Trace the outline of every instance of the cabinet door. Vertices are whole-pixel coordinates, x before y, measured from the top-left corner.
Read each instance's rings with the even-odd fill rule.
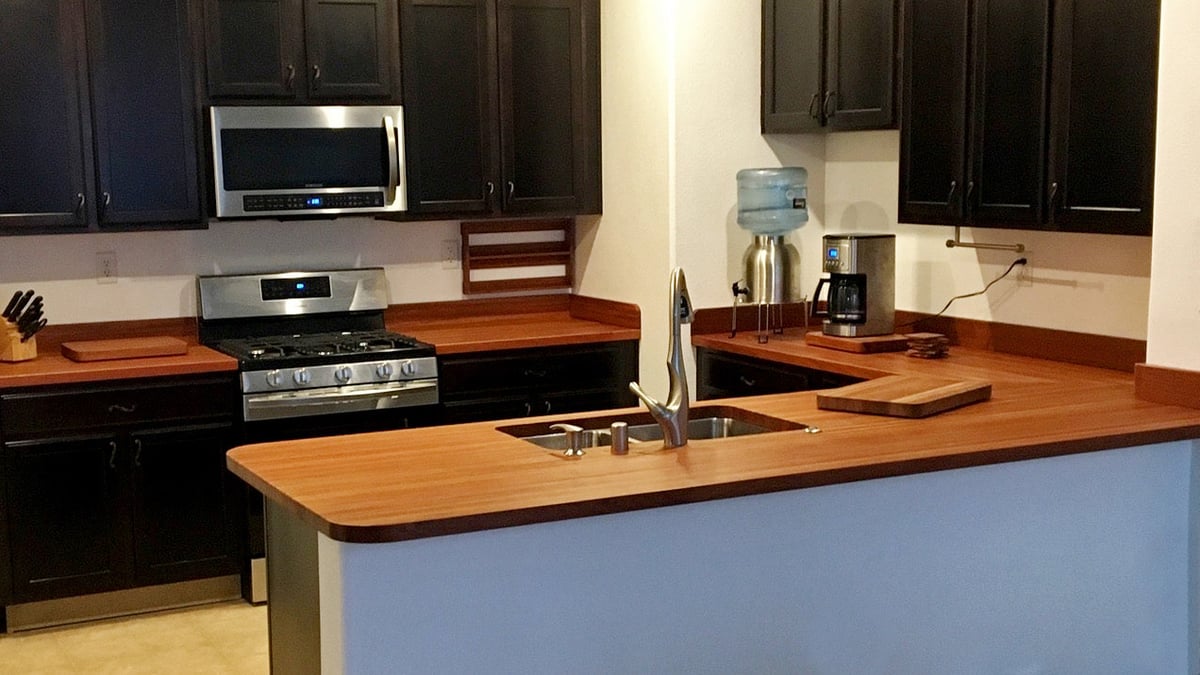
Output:
[[[1002,227],[1025,228],[1037,227],[1041,216],[1045,139],[1044,135],[1049,56],[1049,0],[1023,0],[1019,2],[992,0],[975,0],[974,11],[970,113],[969,161],[965,197],[967,202],[965,218],[967,223]]]
[[[112,590],[128,585],[131,574],[131,545],[128,526],[121,454],[116,437],[95,437],[73,440],[8,442],[5,448],[10,543],[12,550],[13,599],[18,603]]]
[[[424,213],[470,213],[491,211],[499,174],[499,145],[495,34],[495,17],[490,0],[404,0],[401,6],[407,165],[409,211]]]
[[[1149,235],[1151,231],[1155,145],[1158,37],[1160,3],[1152,0],[1065,0],[1054,3],[1053,90],[1050,116],[1051,142],[1048,194],[1052,194],[1047,221],[1048,229],[1105,233]]]
[[[207,34],[208,91],[211,97],[270,98],[295,98],[303,89],[307,79],[303,40],[303,0],[204,0]]]
[[[969,16],[967,3],[957,0],[906,0],[902,13],[905,24],[899,190],[899,221],[907,223],[959,224],[964,213],[967,73]]]
[[[822,128],[824,29],[824,14],[825,0],[763,0],[762,55],[762,100],[761,123],[763,133],[819,132]]]
[[[894,0],[829,0],[827,18],[827,44],[825,60],[825,90],[822,103],[822,111],[828,127],[833,130],[878,129],[894,126],[895,53],[896,11]]]
[[[225,464],[225,452],[231,447],[232,426],[219,424],[133,434],[130,440],[133,477],[132,515],[135,575],[139,584],[155,584],[236,573],[238,568],[236,554],[234,493]]]
[[[399,34],[396,18],[395,0],[306,0],[304,8],[308,93],[311,98],[330,99],[369,98],[390,98],[398,88]]]
[[[201,222],[196,136],[195,99],[186,0],[96,0],[89,3],[88,18],[96,160],[98,181],[97,204],[100,225],[140,223]]]
[[[587,148],[588,125],[585,95],[583,3],[579,0],[498,0],[498,21],[503,198],[505,212],[576,212],[582,204],[581,193],[590,182],[585,173],[589,166],[597,166],[599,161]]]
[[[80,0],[38,1],[0,0],[0,139],[0,229],[7,232],[68,231],[87,227],[91,195],[89,191],[91,164],[90,137],[86,129],[88,110],[82,7]]]

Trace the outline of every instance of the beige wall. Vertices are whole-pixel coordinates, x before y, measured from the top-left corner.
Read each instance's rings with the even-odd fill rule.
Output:
[[[1149,308],[1148,362],[1155,365],[1200,370],[1200,237],[1200,133],[1196,130],[1200,115],[1200,90],[1195,86],[1200,73],[1200,4],[1193,0],[1163,0],[1159,84],[1155,200],[1155,226],[1151,290]]]

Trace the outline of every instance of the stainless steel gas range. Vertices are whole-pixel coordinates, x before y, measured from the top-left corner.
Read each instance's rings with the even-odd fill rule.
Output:
[[[384,311],[388,304],[386,278],[381,267],[344,270],[206,276],[198,277],[200,343],[239,359],[244,442],[260,442],[419,426],[436,421],[438,397],[437,367],[434,346],[385,330]],[[248,500],[248,600],[265,600],[265,543],[262,531],[262,496],[251,491]]]

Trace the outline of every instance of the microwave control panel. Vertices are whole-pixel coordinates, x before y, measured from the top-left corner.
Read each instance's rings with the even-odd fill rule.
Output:
[[[384,196],[382,191],[367,192],[298,194],[264,194],[243,196],[243,207],[246,212],[293,211],[312,209],[379,208],[384,207]]]

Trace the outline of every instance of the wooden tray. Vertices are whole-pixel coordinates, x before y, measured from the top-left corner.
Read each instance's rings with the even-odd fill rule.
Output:
[[[990,399],[992,384],[980,381],[967,381],[911,375],[892,375],[817,393],[817,406],[822,409],[911,418],[921,418],[969,404]]]
[[[79,362],[182,355],[187,354],[188,346],[184,340],[178,338],[164,337],[148,337],[68,342],[62,343],[61,352],[66,358]]]
[[[805,333],[805,342],[811,345],[858,353],[874,353],[904,351],[908,346],[908,341],[906,337],[894,334],[890,335],[862,337],[850,337],[830,336],[818,331]]]

